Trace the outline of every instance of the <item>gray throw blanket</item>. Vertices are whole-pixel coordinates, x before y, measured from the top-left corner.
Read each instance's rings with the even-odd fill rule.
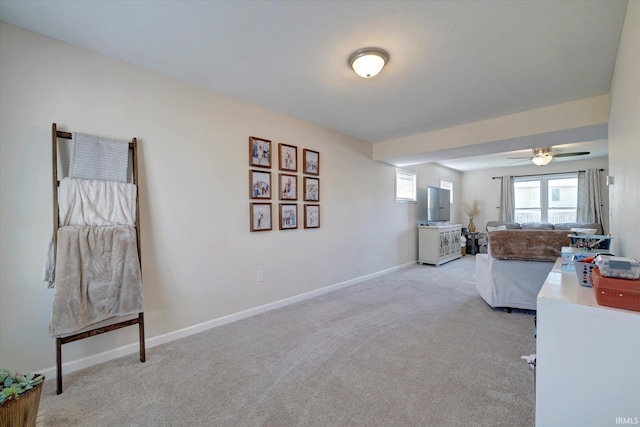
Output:
[[[127,182],[127,176],[129,145],[127,141],[119,140],[72,132],[73,144],[69,174],[69,177],[91,180],[115,181],[125,183]]]
[[[73,333],[98,322],[114,317],[143,312],[142,282],[137,250],[136,229],[130,226],[109,226],[105,227],[85,226],[67,226],[59,228],[57,238],[55,291],[49,332],[51,336],[61,336]]]

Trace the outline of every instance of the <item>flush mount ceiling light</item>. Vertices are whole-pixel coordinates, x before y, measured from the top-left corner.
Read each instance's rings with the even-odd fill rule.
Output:
[[[389,60],[389,56],[387,52],[379,48],[365,48],[355,51],[349,58],[349,64],[354,71],[360,76],[364,78],[371,78],[378,74]]]

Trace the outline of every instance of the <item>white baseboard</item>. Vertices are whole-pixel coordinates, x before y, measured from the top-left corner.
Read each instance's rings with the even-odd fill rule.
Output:
[[[218,318],[165,334],[145,339],[145,348],[151,348],[169,342],[196,334],[220,326],[299,302],[333,291],[343,288],[377,277],[415,265],[415,261],[401,265],[315,290],[253,308]],[[121,357],[139,352],[139,343],[135,342],[104,352],[78,359],[62,363],[63,374],[67,374]],[[56,379],[56,367],[54,366],[38,372],[45,375],[48,380]]]

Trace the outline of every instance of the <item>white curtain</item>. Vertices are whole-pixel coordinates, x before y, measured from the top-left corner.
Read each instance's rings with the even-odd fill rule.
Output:
[[[514,177],[506,175],[501,178],[500,206],[499,217],[499,221],[506,222],[514,222],[515,212],[515,202],[514,181]]]
[[[578,172],[578,188],[577,211],[577,222],[591,222],[600,224],[600,228],[603,228],[601,189],[599,171],[598,169],[588,169],[590,170]]]

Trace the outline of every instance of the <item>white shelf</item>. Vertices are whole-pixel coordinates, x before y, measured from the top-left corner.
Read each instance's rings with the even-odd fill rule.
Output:
[[[556,426],[565,425],[594,426],[615,425],[618,417],[640,417],[640,358],[640,312],[606,307],[598,305],[591,287],[580,286],[575,272],[561,271],[558,261],[544,283],[537,300],[536,426]]]

